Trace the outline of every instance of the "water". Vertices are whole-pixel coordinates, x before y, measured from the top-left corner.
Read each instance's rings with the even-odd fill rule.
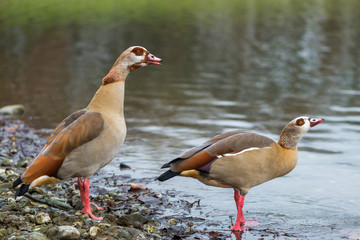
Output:
[[[153,1],[101,1],[56,2],[48,1],[5,1],[0,3],[0,105],[23,103],[26,108],[25,121],[35,128],[52,128],[67,115],[87,104],[118,55],[129,46],[142,45],[165,61],[162,67],[152,66],[132,72],[126,83],[125,113],[128,127],[127,140],[118,157],[102,173],[124,174],[117,169],[120,161],[134,166],[138,170],[125,172],[135,178],[153,178],[161,173],[160,166],[188,148],[201,143],[216,134],[235,129],[248,129],[276,140],[284,125],[296,116],[307,115],[325,118],[326,122],[311,130],[301,141],[298,165],[290,174],[254,188],[247,195],[244,209],[246,219],[260,221],[261,225],[243,234],[243,239],[257,239],[265,234],[265,238],[295,239],[304,238],[317,239],[360,238],[360,159],[359,154],[360,114],[360,17],[358,13],[359,1],[250,1],[234,1],[157,1],[155,6]],[[175,188],[183,199],[201,199],[202,212],[193,213],[205,218],[207,222],[220,224],[207,226],[208,231],[226,231],[230,223],[229,216],[236,216],[232,190],[209,187],[193,180],[179,177],[163,183],[153,182],[147,186],[158,191]]]

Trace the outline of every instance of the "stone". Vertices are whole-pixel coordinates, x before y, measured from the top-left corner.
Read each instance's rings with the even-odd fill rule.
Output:
[[[124,230],[121,230],[117,232],[117,236],[121,238],[127,239],[131,239],[131,237],[130,233]]]
[[[112,214],[105,214],[104,219],[106,219],[111,222],[115,222],[116,220],[116,216]]]
[[[100,231],[100,228],[95,226],[92,226],[89,231],[89,235],[93,237],[96,237]]]
[[[17,104],[15,105],[8,105],[1,108],[0,109],[0,115],[21,115],[23,114],[25,109],[23,104]]]
[[[12,188],[12,183],[10,182],[8,183],[1,183],[0,185],[0,189],[8,188]]]
[[[176,225],[176,219],[172,218],[168,220],[168,225],[172,226],[170,225]]]
[[[55,226],[57,227],[53,227],[47,232],[47,236],[52,239],[67,240],[76,240],[80,238],[80,233],[75,227],[69,226]]]
[[[51,221],[51,219],[48,213],[41,212],[39,213],[35,216],[34,222],[37,224],[43,224],[50,223]]]
[[[154,226],[149,224],[145,224],[147,225],[144,225],[143,229],[148,232],[150,233],[154,233],[158,231],[157,227]]]
[[[141,231],[137,229],[133,228],[127,228],[127,232],[133,237],[141,236],[140,237],[143,235]]]
[[[3,159],[1,162],[0,166],[7,167],[9,167],[13,165],[14,163],[13,159]]]
[[[0,239],[5,239],[5,238],[8,234],[8,232],[6,228],[1,228],[0,231]]]
[[[37,232],[33,232],[29,234],[28,239],[31,240],[48,240],[49,238],[45,235],[41,233]]]
[[[15,236],[11,236],[11,237],[7,239],[10,240],[29,240],[29,237],[27,236],[21,236],[13,235]]]
[[[22,158],[17,161],[16,164],[17,167],[26,168],[29,162],[30,162],[34,159],[30,157],[25,157],[27,158]]]
[[[132,225],[137,225],[146,223],[148,220],[138,212],[134,213],[127,215],[120,216],[118,222],[121,225],[129,226]],[[139,223],[136,223],[137,222]]]

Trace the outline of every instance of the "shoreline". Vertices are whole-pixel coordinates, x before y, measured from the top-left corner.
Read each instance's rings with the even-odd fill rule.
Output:
[[[135,179],[125,179],[120,176],[105,179],[96,174],[92,179],[90,198],[98,205],[104,207],[104,210],[98,210],[92,206],[95,215],[104,217],[103,221],[96,221],[81,213],[82,206],[79,193],[75,179],[58,184],[32,188],[31,194],[14,199],[15,189],[12,189],[12,183],[25,169],[27,165],[40,150],[46,140],[50,130],[36,130],[26,126],[24,121],[4,118],[0,118],[2,136],[0,144],[0,207],[0,239],[195,239],[228,239],[231,233],[225,234],[221,232],[205,232],[196,228],[201,225],[206,225],[206,219],[192,216],[191,209],[200,206],[200,200],[191,203],[184,200],[168,197],[169,196],[176,196],[176,192],[167,189],[165,194],[148,189],[144,190],[132,190],[130,183]],[[104,181],[112,187],[117,191],[108,191],[103,187]],[[164,214],[170,208],[175,214]]]

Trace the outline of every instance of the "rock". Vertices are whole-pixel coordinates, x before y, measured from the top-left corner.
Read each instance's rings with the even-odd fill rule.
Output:
[[[92,226],[89,231],[89,235],[93,237],[96,237],[100,231],[100,228],[95,226]]]
[[[80,233],[75,227],[69,226],[57,226],[52,228],[47,232],[47,236],[52,239],[69,240],[75,240],[80,238]]]
[[[32,240],[46,240],[50,239],[46,237],[47,236],[43,234],[38,232],[34,232],[30,233],[28,237],[30,237],[27,239]]]
[[[172,218],[168,220],[168,225],[172,226],[170,225],[176,225],[176,219]]]
[[[0,185],[0,189],[8,188],[12,188],[12,183],[8,182],[10,183],[1,183]]]
[[[37,224],[41,224],[50,223],[51,221],[51,219],[48,213],[41,212],[39,213],[35,216],[34,221]]]
[[[145,224],[147,225],[144,225],[143,229],[148,232],[150,233],[154,233],[158,231],[157,227],[154,226],[149,224]]]
[[[5,239],[5,238],[8,234],[8,232],[6,228],[1,228],[0,231],[0,239]]]
[[[112,214],[105,214],[104,219],[106,219],[111,222],[115,222],[116,220],[116,216]]]
[[[30,162],[34,159],[30,157],[25,157],[27,158],[23,158],[19,159],[16,163],[16,166],[22,168],[26,168],[29,162]]]
[[[117,236],[121,238],[127,239],[131,239],[131,237],[130,233],[124,230],[121,230],[117,232]]]
[[[143,216],[139,213],[137,212],[128,215],[120,216],[118,222],[118,224],[126,226],[134,225],[132,226],[136,225],[138,226],[140,222],[140,225],[145,224],[148,220]],[[136,223],[137,222],[139,223]]]
[[[23,105],[21,104],[18,104],[14,105],[8,105],[1,108],[0,109],[0,115],[21,115],[23,114],[25,109]]]
[[[13,165],[14,163],[15,162],[11,159],[3,159],[1,162],[0,166],[7,167],[9,167]]]
[[[82,203],[79,195],[75,195],[72,197],[71,204],[74,208],[74,209],[79,210],[83,209],[83,203]]]
[[[11,236],[11,237],[7,239],[9,240],[27,240],[30,238],[27,236]]]
[[[127,228],[127,232],[134,238],[139,236],[141,240],[142,239],[145,239],[145,237],[144,237],[142,232],[140,230],[133,228]]]

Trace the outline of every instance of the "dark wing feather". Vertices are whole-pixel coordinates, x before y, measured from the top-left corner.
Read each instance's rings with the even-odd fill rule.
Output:
[[[179,172],[187,170],[196,169],[200,169],[204,171],[208,171],[212,162],[218,158],[225,154],[232,154],[237,153],[250,148],[255,147],[260,148],[269,146],[274,141],[266,137],[253,133],[242,131],[232,131],[217,136],[203,144],[197,147],[191,149],[185,152],[176,159],[165,165],[167,167],[171,167],[172,172]],[[182,156],[190,156],[187,158],[182,158]],[[193,155],[189,154],[192,153]]]
[[[252,148],[254,147],[261,148],[269,146],[270,144],[274,142],[273,140],[264,136],[249,132],[242,132],[244,133],[239,133],[231,136],[227,138],[213,144],[203,151],[208,153],[209,155],[214,156],[219,156],[225,154],[232,153],[232,154],[240,152],[246,149]]]
[[[176,158],[169,162],[163,165],[161,168],[168,168],[172,165],[170,164],[187,159],[193,156],[198,153],[207,148],[213,144],[221,140],[240,133],[246,133],[246,131],[242,130],[233,130],[235,131],[231,131],[217,135],[216,136],[200,145],[196,146],[185,151]]]

